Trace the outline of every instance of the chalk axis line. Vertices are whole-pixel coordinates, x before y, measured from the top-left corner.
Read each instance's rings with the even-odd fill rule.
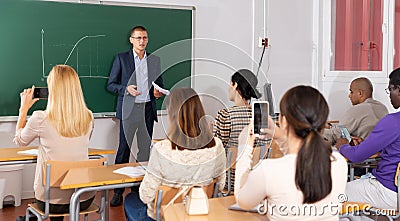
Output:
[[[64,63],[66,65],[70,57],[80,42],[86,39],[91,38],[96,38],[103,37],[107,36],[102,34],[100,35],[84,36],[79,39],[74,45],[67,57]],[[42,76],[43,78],[47,78],[47,76],[45,74],[45,66],[44,47],[44,33],[45,33],[44,29],[41,29],[41,33],[42,59]],[[77,65],[76,70],[77,68],[78,76],[81,78],[104,78],[108,79],[109,78],[105,76],[101,76],[91,75],[91,71],[92,67],[90,65],[90,75],[79,75],[78,65],[79,63],[79,55],[78,50],[76,50],[77,58]]]

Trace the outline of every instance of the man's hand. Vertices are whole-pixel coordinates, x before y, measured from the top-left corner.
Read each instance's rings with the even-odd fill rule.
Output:
[[[137,96],[141,94],[142,93],[136,90],[137,86],[135,85],[128,85],[126,88],[127,92],[131,95],[133,96]]]
[[[154,88],[154,93],[153,91],[155,98],[160,98],[162,95],[162,93],[158,90]]]
[[[358,145],[362,142],[364,141],[361,137],[353,136],[351,136],[352,140],[354,144],[354,145]]]
[[[336,143],[336,147],[339,151],[340,149],[340,147],[345,144],[349,144],[348,140],[344,138],[338,138]]]

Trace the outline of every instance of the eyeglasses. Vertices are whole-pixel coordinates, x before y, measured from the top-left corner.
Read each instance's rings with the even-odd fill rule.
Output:
[[[387,88],[385,88],[386,93],[389,94],[390,94],[390,92],[398,88],[398,86],[390,86]]]
[[[131,38],[135,39],[137,41],[142,41],[140,40],[147,41],[148,39],[148,37],[147,36],[141,37],[137,37],[131,36]]]

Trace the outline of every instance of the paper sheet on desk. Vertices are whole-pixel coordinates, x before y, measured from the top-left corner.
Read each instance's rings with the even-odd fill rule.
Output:
[[[158,90],[162,93],[166,95],[169,95],[170,93],[170,91],[166,89],[161,88],[160,86],[153,82],[152,83],[152,84],[155,88],[156,89]]]
[[[121,175],[126,175],[133,178],[142,176],[144,175],[147,168],[144,166],[137,166],[135,167],[130,166],[126,167],[123,167],[113,171],[114,173],[123,174]]]
[[[246,210],[239,207],[237,203],[232,205],[228,208],[231,210],[242,211],[249,212],[253,212],[258,213],[258,206],[255,207],[249,210]]]
[[[18,150],[17,154],[28,155],[32,155],[37,156],[38,154],[38,149],[27,149],[29,150],[19,151]]]

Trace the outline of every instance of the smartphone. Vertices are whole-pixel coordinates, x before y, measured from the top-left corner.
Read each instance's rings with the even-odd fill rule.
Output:
[[[48,88],[46,87],[35,87],[34,89],[33,98],[46,99],[48,98]]]
[[[340,125],[338,126],[341,131],[341,137],[347,139],[350,145],[353,145],[353,142],[349,132],[347,128]]]
[[[254,101],[252,104],[252,118],[254,125],[254,126],[253,130],[254,134],[262,134],[261,129],[264,128],[268,128],[269,105],[268,101]]]

